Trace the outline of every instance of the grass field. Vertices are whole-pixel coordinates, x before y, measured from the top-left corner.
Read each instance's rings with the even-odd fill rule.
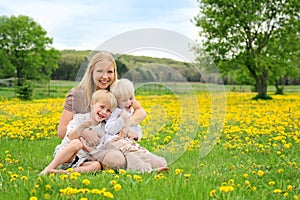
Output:
[[[273,95],[273,100],[264,101],[250,100],[256,93],[242,92],[228,92],[226,94],[226,115],[221,115],[223,122],[223,128],[221,132],[210,132],[213,128],[211,112],[219,109],[212,106],[210,94],[206,92],[196,93],[196,101],[189,95],[145,95],[136,97],[148,114],[142,125],[144,137],[140,143],[151,151],[166,157],[169,163],[169,173],[158,173],[143,174],[128,172],[121,170],[118,173],[108,170],[95,174],[81,174],[77,173],[37,176],[40,171],[51,161],[54,147],[61,142],[56,135],[57,124],[63,107],[64,98],[55,98],[39,99],[31,101],[21,101],[14,99],[0,101],[0,199],[112,199],[170,199],[174,200],[189,199],[230,199],[239,200],[300,199],[300,95],[294,92],[283,95]]]

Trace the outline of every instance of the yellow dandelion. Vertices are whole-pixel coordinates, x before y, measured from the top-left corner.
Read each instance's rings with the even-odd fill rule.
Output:
[[[118,191],[122,188],[120,184],[115,184],[114,187],[115,191]]]
[[[29,200],[37,200],[39,199],[35,196],[31,196]]]
[[[190,174],[184,174],[185,179],[186,178],[189,178],[190,176]]]
[[[116,180],[112,180],[109,182],[113,185],[114,185],[118,182]]]
[[[258,170],[257,174],[260,178],[261,177],[266,173],[264,171],[260,170]]]
[[[269,184],[271,186],[275,185],[275,182],[273,181],[269,181],[268,185]]]
[[[26,181],[27,180],[27,176],[23,176],[22,175],[21,180]]]
[[[278,169],[278,173],[282,173],[284,170],[282,169]]]
[[[20,171],[24,171],[24,168],[22,167],[18,167],[19,172]]]
[[[209,196],[211,197],[215,196],[216,190],[214,189],[210,191]]]
[[[247,174],[243,174],[243,176],[246,180],[247,179],[249,175]]]
[[[45,187],[46,191],[50,189],[51,189],[51,185],[49,184],[48,183]]]
[[[90,180],[88,179],[83,179],[82,182],[84,185],[90,185]]]
[[[120,169],[119,172],[119,174],[123,174],[122,175],[126,174],[126,170]]]
[[[232,186],[221,186],[219,189],[220,191],[226,193],[234,190],[234,187]]]
[[[283,191],[280,189],[274,189],[273,192],[273,193],[277,194],[275,193],[281,193]]]
[[[104,197],[113,198],[114,198],[113,194],[109,192],[104,192],[103,195]]]
[[[229,179],[228,184],[229,184],[233,185],[234,184],[234,180],[233,179]]]
[[[69,168],[65,171],[69,172],[69,173],[74,171],[74,169],[73,168]]]
[[[292,185],[288,185],[287,188],[287,190],[291,192],[293,190],[293,186]]]
[[[63,180],[67,180],[68,179],[68,175],[66,174],[62,174],[61,176],[60,174],[60,179]]]
[[[184,171],[181,169],[175,169],[175,173],[178,174],[180,174]]]

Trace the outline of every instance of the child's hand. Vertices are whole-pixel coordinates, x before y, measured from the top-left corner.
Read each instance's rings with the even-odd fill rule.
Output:
[[[86,120],[88,121],[83,122],[77,129],[79,136],[83,137],[88,145],[91,146],[95,146],[99,144],[100,140],[100,139],[96,132],[92,130],[93,122],[90,120]]]
[[[127,138],[137,141],[138,139],[138,134],[129,130],[128,128],[124,128],[120,131],[119,136],[122,137]]]
[[[88,146],[86,141],[81,135],[80,140],[82,143],[83,144],[83,148],[82,149],[87,152],[91,152],[91,151],[95,150],[95,148]]]

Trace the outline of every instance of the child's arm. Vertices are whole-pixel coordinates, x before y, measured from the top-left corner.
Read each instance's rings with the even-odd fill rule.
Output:
[[[127,111],[119,109],[118,110],[116,109],[117,111],[114,113],[112,113],[110,118],[107,122],[105,126],[105,132],[111,135],[115,135],[119,133],[126,125],[129,118],[129,113]]]

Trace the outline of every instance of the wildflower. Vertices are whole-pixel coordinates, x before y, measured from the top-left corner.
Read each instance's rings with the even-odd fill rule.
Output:
[[[114,185],[118,182],[116,180],[112,180],[109,182],[113,185]]]
[[[62,174],[61,176],[60,174],[60,179],[63,180],[64,180],[68,179],[68,175],[64,174]]]
[[[24,168],[22,167],[18,167],[19,172],[20,171],[24,171]]]
[[[31,196],[29,200],[37,200],[39,199],[35,196]]]
[[[204,167],[206,165],[202,163],[201,162],[200,167]]]
[[[281,169],[280,169],[279,168],[278,173],[281,173],[285,170]]]
[[[178,174],[180,174],[184,171],[181,169],[175,169],[175,173]]]
[[[273,193],[277,194],[275,193],[281,193],[283,191],[280,189],[274,189],[273,192]]]
[[[284,144],[283,146],[285,149],[289,149],[292,145],[291,143],[286,143],[288,144]]]
[[[186,178],[189,178],[190,176],[190,174],[184,174],[185,179]]]
[[[109,192],[104,192],[103,195],[104,197],[113,198],[114,198],[113,194]]]
[[[232,185],[234,184],[234,180],[232,179],[231,179],[227,182]]]
[[[22,175],[21,180],[26,181],[27,180],[27,176],[23,176]]]
[[[74,171],[74,169],[73,168],[69,168],[65,171],[69,172],[69,173]]]
[[[51,189],[51,185],[47,184],[45,187],[46,191],[50,189]]]
[[[292,185],[288,185],[287,190],[291,192],[293,190],[293,186]]]
[[[119,191],[121,189],[121,185],[119,184],[115,184],[114,187],[115,191]]]
[[[269,181],[268,185],[269,184],[271,186],[275,185],[275,182],[273,181]]]
[[[288,197],[288,193],[286,191],[283,196],[286,197]]]
[[[248,174],[244,174],[243,176],[246,180],[247,179],[249,175]]]
[[[261,177],[266,173],[264,171],[260,170],[259,169],[257,173],[259,177]]]
[[[89,199],[85,197],[81,197],[83,198],[80,198],[80,200],[87,200]]]
[[[234,187],[232,186],[222,186],[218,189],[222,192],[225,192],[226,193],[234,190]]]
[[[215,196],[216,190],[214,189],[212,190],[211,190],[209,194],[211,198],[212,197]]]
[[[142,180],[142,177],[138,175],[134,175],[133,178],[133,179],[138,181],[139,182],[143,181]]]
[[[121,170],[120,168],[119,173],[123,175],[126,174],[126,171],[122,169]]]
[[[98,189],[92,189],[91,192],[93,194],[101,194],[102,191]]]
[[[294,200],[299,200],[300,199],[298,195],[294,195],[293,199],[294,197]]]
[[[90,180],[88,179],[83,179],[82,182],[84,185],[89,185],[90,184]]]

